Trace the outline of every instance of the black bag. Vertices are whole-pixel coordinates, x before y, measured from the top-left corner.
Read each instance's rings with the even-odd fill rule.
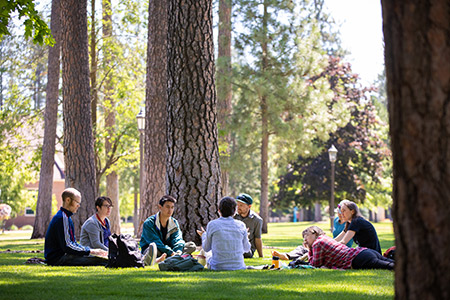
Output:
[[[159,269],[162,271],[199,271],[204,269],[203,265],[202,265],[195,259],[190,256],[185,257],[177,255],[175,255],[166,259],[162,262],[158,264]]]
[[[114,234],[109,237],[109,241],[108,264],[105,266],[111,268],[115,268],[122,267],[120,268],[131,267],[144,267],[143,256],[140,251],[137,243],[135,239],[130,235]]]
[[[296,268],[301,265],[309,265],[309,262],[304,261],[300,259],[295,259],[297,260],[294,260],[289,263],[289,267],[294,268]]]

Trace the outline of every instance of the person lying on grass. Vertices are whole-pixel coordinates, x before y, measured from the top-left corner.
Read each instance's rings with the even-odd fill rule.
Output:
[[[214,270],[237,270],[246,269],[243,254],[250,251],[251,246],[248,237],[246,226],[243,222],[233,218],[236,212],[236,208],[237,204],[235,199],[231,197],[223,197],[219,204],[219,210],[220,218],[209,222],[207,226],[206,231],[202,228],[196,232],[201,236],[203,250],[206,251],[206,259],[208,268]]]
[[[325,235],[322,229],[316,226],[310,226],[303,231],[302,233],[304,240],[303,246],[308,249],[308,257],[310,265],[317,267],[321,267],[337,269],[381,269],[394,270],[394,260],[384,257],[375,250],[362,247],[354,248],[350,248],[343,244]]]
[[[278,257],[282,260],[294,260],[292,261],[301,260],[305,260],[307,259],[308,249],[307,249],[302,245],[301,245],[289,252],[280,252],[276,250],[272,250],[272,256]]]

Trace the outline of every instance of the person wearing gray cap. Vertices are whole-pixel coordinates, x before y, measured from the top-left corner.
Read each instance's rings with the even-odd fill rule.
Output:
[[[262,245],[262,241],[261,237],[262,233],[262,227],[263,221],[261,217],[250,209],[253,203],[253,200],[251,196],[245,193],[241,193],[236,197],[237,203],[237,213],[234,218],[243,222],[244,222],[247,228],[249,235],[248,237],[251,244],[251,251],[244,253],[244,258],[252,258],[256,250],[258,253],[259,257],[263,257]]]

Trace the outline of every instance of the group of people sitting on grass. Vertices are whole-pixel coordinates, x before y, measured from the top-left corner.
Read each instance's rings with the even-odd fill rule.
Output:
[[[336,219],[333,233],[334,239],[327,236],[318,226],[311,226],[303,231],[303,244],[287,254],[273,250],[272,255],[283,260],[307,260],[311,266],[344,269],[394,269],[394,261],[382,256],[379,240],[373,225],[362,217],[356,204],[345,199],[338,206],[338,215]],[[73,188],[67,188],[62,195],[62,206],[50,222],[45,239],[45,257],[47,265],[64,266],[90,266],[107,264],[109,236],[111,235],[109,217],[113,204],[109,197],[100,197],[95,201],[96,213],[85,221],[82,227],[80,243],[76,241],[73,222],[71,217],[80,207],[82,199],[80,192]],[[248,194],[241,194],[235,198],[229,197],[222,198],[219,204],[219,218],[208,223],[206,229],[196,230],[203,240],[199,257],[205,257],[208,268],[214,270],[232,270],[247,269],[243,258],[252,258],[257,251],[259,257],[263,257],[261,233],[262,233],[262,219],[251,208],[253,200]],[[172,217],[177,200],[169,194],[161,198],[158,205],[159,211],[144,222],[140,243],[144,264],[151,265],[161,262],[167,257],[177,255],[189,255],[198,249],[194,242],[184,242],[178,221]],[[350,248],[354,240],[358,248]]]

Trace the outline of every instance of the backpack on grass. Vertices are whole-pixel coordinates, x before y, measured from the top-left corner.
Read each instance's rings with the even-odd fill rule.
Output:
[[[393,260],[395,260],[395,258],[396,246],[393,246],[386,250],[386,252],[382,255],[385,257],[389,258]]]
[[[105,267],[114,268],[118,268],[135,267],[139,268],[144,267],[143,256],[140,251],[137,243],[135,239],[130,235],[114,234],[109,237],[109,242],[108,263]]]
[[[162,262],[158,264],[159,269],[162,271],[199,271],[204,269],[203,265],[202,265],[195,259],[191,256],[189,255],[185,257],[177,255],[175,255],[166,259]]]

